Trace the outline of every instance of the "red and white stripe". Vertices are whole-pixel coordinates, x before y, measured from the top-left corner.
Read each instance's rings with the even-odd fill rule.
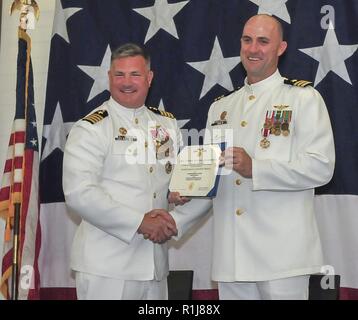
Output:
[[[29,290],[35,287],[34,279],[34,275],[38,273],[37,262],[34,268],[34,264],[37,260],[40,247],[40,233],[37,232],[39,224],[38,217],[39,208],[38,199],[38,170],[39,166],[38,153],[30,149],[25,149],[25,131],[26,121],[23,119],[15,119],[9,144],[0,193],[0,213],[2,218],[6,219],[13,209],[14,203],[21,203],[19,246],[19,269],[20,273],[19,280],[19,299],[27,299],[35,293]],[[5,298],[9,298],[9,292],[4,292],[9,290],[9,285],[11,280],[13,253],[13,235],[11,234],[10,241],[5,241],[2,263],[2,271],[1,286],[2,292]]]

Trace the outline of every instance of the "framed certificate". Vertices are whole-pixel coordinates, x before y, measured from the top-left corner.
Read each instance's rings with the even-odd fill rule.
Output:
[[[169,187],[169,192],[179,192],[181,196],[192,197],[207,197],[211,198],[216,196],[219,179],[219,162],[223,146],[218,144],[213,144],[211,145],[203,145],[187,146],[182,149],[178,156],[176,164],[174,168]]]

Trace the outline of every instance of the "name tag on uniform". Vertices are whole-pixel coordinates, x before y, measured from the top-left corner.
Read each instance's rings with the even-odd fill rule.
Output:
[[[135,142],[137,141],[137,137],[133,136],[122,136],[120,135],[114,138],[116,139],[114,140],[119,141],[124,141]]]

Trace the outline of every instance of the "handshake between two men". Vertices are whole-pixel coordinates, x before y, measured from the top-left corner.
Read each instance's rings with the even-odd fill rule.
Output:
[[[146,213],[138,230],[138,234],[143,234],[143,237],[152,241],[155,243],[163,243],[171,239],[172,237],[177,235],[177,231],[176,224],[169,212],[163,209],[155,209]],[[252,178],[252,160],[246,151],[246,150],[240,147],[229,147],[221,154],[220,161],[220,165],[225,165],[225,167],[230,168],[246,178]],[[168,197],[169,203],[173,203],[176,205],[182,205],[189,201],[189,199],[185,197],[181,197],[178,192],[171,192]]]
[[[155,243],[163,243],[171,239],[172,237],[177,235],[177,231],[176,224],[174,220],[167,210],[161,209],[153,209],[145,214],[141,224],[138,229],[138,233],[143,235],[144,238],[149,240]],[[180,197],[180,193],[173,192],[169,194],[168,199],[169,203],[173,203],[176,205],[182,205],[191,200],[185,197]]]

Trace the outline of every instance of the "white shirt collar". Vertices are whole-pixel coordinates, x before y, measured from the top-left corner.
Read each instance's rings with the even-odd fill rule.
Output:
[[[247,76],[245,79],[244,83],[245,91],[246,91],[248,95],[252,95],[256,97],[260,96],[263,93],[273,89],[276,86],[283,83],[283,78],[280,73],[278,69],[272,74],[272,75],[265,79],[253,84],[248,84]]]
[[[144,105],[137,108],[131,108],[125,107],[120,104],[113,99],[111,96],[108,102],[108,103],[112,110],[117,113],[123,117],[130,119],[132,119],[142,114],[146,109],[146,107]]]

